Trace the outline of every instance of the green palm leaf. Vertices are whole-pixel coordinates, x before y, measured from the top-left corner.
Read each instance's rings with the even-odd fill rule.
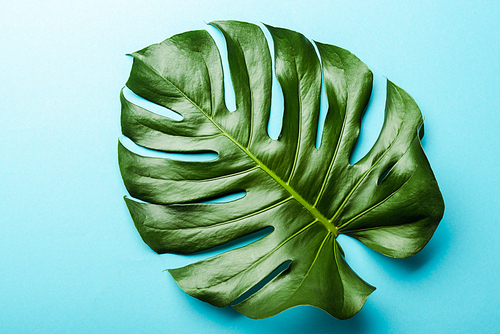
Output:
[[[237,109],[232,113],[225,106],[221,59],[215,43],[206,31],[192,31],[177,35],[132,54],[134,60],[127,86],[137,95],[181,114],[183,121],[177,121],[149,112],[122,97],[122,133],[141,146],[160,151],[185,153],[216,152],[219,158],[211,161],[181,161],[140,156],[119,144],[119,163],[124,182],[131,196],[141,200],[125,199],[135,224],[144,241],[156,252],[191,253],[223,244],[267,227],[273,227],[273,232],[250,244],[181,268],[168,270],[181,288],[190,295],[220,307],[229,305],[285,263],[289,266],[249,297],[232,307],[251,318],[266,318],[296,305],[313,305],[340,319],[349,318],[359,311],[374,288],[357,276],[348,266],[336,237],[341,233],[354,237],[369,247],[388,256],[402,258],[416,254],[428,242],[443,215],[444,205],[438,186],[421,146],[419,132],[423,135],[422,116],[415,102],[405,91],[388,81],[385,120],[379,138],[365,157],[352,166],[349,162],[360,128],[361,118],[370,97],[373,74],[359,59],[346,50],[328,44],[316,43],[321,62],[311,42],[298,33],[280,28],[267,27],[274,41],[276,75],[284,95],[283,127],[278,140],[270,140],[267,129],[270,112],[272,78],[271,57],[264,34],[258,26],[243,22],[226,21],[211,23],[225,35]],[[329,105],[320,147],[316,147],[322,77]],[[242,199],[226,203],[206,203],[207,199],[242,191],[247,193]]]

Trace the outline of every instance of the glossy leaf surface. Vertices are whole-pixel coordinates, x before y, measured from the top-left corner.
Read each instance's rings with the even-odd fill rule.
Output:
[[[270,139],[267,130],[271,106],[272,62],[266,39],[258,26],[243,22],[223,21],[211,23],[225,35],[237,110],[231,113],[225,106],[223,73],[219,51],[207,31],[192,31],[180,34],[132,54],[134,63],[126,86],[141,97],[179,113],[184,119],[178,121],[153,113],[122,98],[122,133],[140,146],[159,151],[182,153],[216,152],[219,158],[209,161],[186,161],[140,156],[119,144],[119,163],[124,182],[132,198],[125,199],[135,224],[144,241],[156,252],[191,253],[223,244],[267,227],[273,227],[272,233],[250,244],[169,272],[186,293],[220,307],[228,306],[286,262],[289,266],[249,297],[232,307],[251,318],[267,318],[296,305],[313,305],[340,319],[350,318],[359,311],[374,288],[356,275],[344,260],[344,254],[335,237],[341,233],[354,237],[369,247],[388,256],[402,258],[414,255],[429,241],[444,212],[444,204],[436,181],[420,144],[423,120],[416,102],[402,89],[388,80],[385,119],[379,138],[366,156],[352,166],[349,161],[360,130],[361,119],[370,97],[372,85],[372,73],[360,60],[348,51],[332,45],[316,43],[319,57],[312,43],[298,32],[267,26],[274,42],[275,56],[275,72],[284,96],[283,128],[277,141]],[[320,147],[316,148],[322,79],[329,105]],[[247,193],[243,198],[228,203],[205,203],[210,199],[239,192]]]

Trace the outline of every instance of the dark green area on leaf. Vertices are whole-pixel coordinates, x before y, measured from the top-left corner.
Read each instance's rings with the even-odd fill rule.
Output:
[[[130,102],[122,96],[122,133],[139,145],[154,150],[181,153],[216,152],[219,158],[211,161],[180,161],[139,156],[119,144],[119,163],[124,182],[131,196],[142,201],[125,198],[133,220],[144,241],[156,252],[191,253],[220,245],[268,227],[275,229],[270,234],[250,244],[169,272],[185,292],[199,299],[220,307],[228,306],[284,264],[288,266],[256,292],[232,307],[251,318],[266,318],[298,305],[314,305],[340,319],[350,318],[359,311],[374,288],[357,276],[347,264],[336,236],[341,233],[354,237],[369,247],[385,255],[398,258],[409,257],[421,250],[432,236],[444,212],[444,203],[434,176],[420,144],[423,120],[416,102],[402,89],[388,81],[384,124],[378,139],[366,156],[352,166],[349,161],[360,130],[361,119],[370,97],[372,85],[372,73],[357,57],[342,48],[316,42],[321,61],[310,41],[298,32],[267,26],[275,47],[275,71],[284,95],[283,129],[277,141],[270,139],[267,132],[271,101],[272,63],[266,39],[258,26],[244,22],[223,21],[210,23],[225,35],[237,110],[230,113],[225,105],[222,67],[219,52],[211,36],[205,31],[192,31],[180,34],[132,54],[134,63],[126,86],[143,98],[181,114],[184,119],[176,121],[153,113]],[[316,148],[322,76],[329,105],[320,147]],[[242,199],[226,203],[202,203],[206,200],[242,191],[247,193]]]

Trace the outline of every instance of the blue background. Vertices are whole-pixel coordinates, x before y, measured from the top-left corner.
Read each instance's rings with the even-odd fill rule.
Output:
[[[314,1],[245,1],[153,0],[142,3],[128,0],[19,1],[0,4],[0,300],[0,332],[25,333],[124,333],[128,332],[167,333],[185,332],[217,333],[498,333],[500,309],[500,243],[499,146],[500,102],[500,4],[497,0],[471,1]],[[426,136],[423,143],[445,199],[446,213],[432,240],[422,252],[407,260],[389,259],[348,238],[340,237],[348,262],[362,278],[377,287],[360,313],[347,321],[338,321],[317,308],[299,306],[266,320],[250,320],[229,308],[217,309],[184,294],[165,270],[212,255],[208,252],[192,256],[158,255],[144,245],[134,227],[122,198],[126,192],[119,175],[116,152],[120,116],[119,92],[127,79],[132,62],[126,54],[184,31],[206,28],[205,21],[232,19],[265,23],[298,31],[312,39],[344,47],[364,61],[375,73],[374,97],[364,121],[358,156],[365,152],[376,137],[382,122],[386,77],[412,94],[425,116]]]

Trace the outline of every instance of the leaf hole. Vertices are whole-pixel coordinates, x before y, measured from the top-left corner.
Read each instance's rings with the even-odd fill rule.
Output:
[[[206,161],[215,161],[218,157],[218,153],[211,151],[205,151],[189,153],[184,153],[166,152],[149,149],[138,145],[126,136],[121,136],[119,139],[122,145],[129,150],[134,153],[144,157],[159,158],[169,159],[173,160],[182,161],[192,161],[190,162],[199,161],[199,162]]]
[[[176,121],[182,121],[183,116],[176,112],[145,99],[142,97],[136,94],[126,86],[123,89],[123,93],[126,99],[130,102],[161,116],[169,118]]]
[[[380,176],[377,182],[377,185],[379,185],[384,181],[387,176],[391,171],[395,165],[394,163],[393,165],[392,165],[383,172]]]
[[[129,196],[130,195],[125,195],[126,198],[134,201],[139,203],[143,203],[150,204],[150,202],[145,201],[138,198]]]
[[[363,158],[369,151],[374,144],[379,135],[383,125],[386,94],[386,77],[374,74],[373,87],[371,97],[364,114],[362,118],[362,122],[360,132],[350,158],[350,164],[353,165]]]
[[[288,260],[279,266],[265,278],[258,283],[250,289],[244,293],[234,301],[230,305],[235,305],[250,297],[252,295],[257,292],[262,288],[269,282],[280,274],[287,269],[292,261]]]
[[[208,203],[226,203],[235,201],[241,199],[246,196],[246,191],[239,191],[237,192],[231,193],[219,196],[213,197],[209,199],[203,201],[201,202]]]
[[[425,139],[424,135],[425,131],[424,130],[424,123],[422,122],[418,129],[418,134],[421,142],[422,144],[424,137]],[[425,116],[424,119],[425,121]]]
[[[267,130],[269,137],[274,140],[278,139],[281,133],[283,124],[284,106],[284,99],[282,90],[278,80],[277,79],[275,69],[275,53],[273,40],[269,32],[266,28],[261,26],[261,30],[262,30],[267,41],[271,56],[272,68],[272,79],[271,102],[271,106],[269,120]]]
[[[220,54],[221,58],[223,72],[224,82],[224,95],[226,107],[230,112],[234,112],[237,108],[236,103],[235,94],[230,72],[228,58],[227,47],[225,38],[221,31],[212,25],[208,25],[206,30],[211,36],[215,42]]]
[[[323,72],[323,70],[321,72],[321,82],[320,105],[320,110],[319,114],[316,141],[316,148],[319,149],[321,145],[321,143],[324,127],[325,122],[328,111],[328,107],[329,107],[327,98],[326,93]],[[321,70],[323,67],[321,57],[315,43],[312,43],[316,52],[316,53],[321,65]]]

